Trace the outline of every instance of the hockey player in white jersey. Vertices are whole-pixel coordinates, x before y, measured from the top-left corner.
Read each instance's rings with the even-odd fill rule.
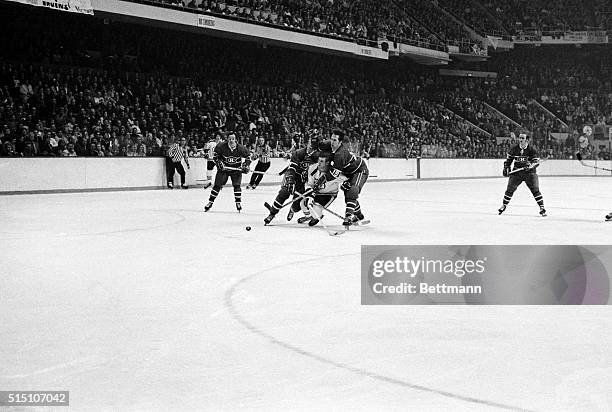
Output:
[[[215,162],[213,161],[214,155],[214,151],[217,144],[222,141],[220,134],[217,134],[215,138],[206,143],[205,148],[207,161],[206,180],[204,183],[204,189],[209,188],[212,184],[212,172],[215,166]]]
[[[308,222],[309,226],[313,226],[317,224],[323,216],[324,207],[328,208],[336,198],[341,186],[347,179],[339,170],[334,169],[330,166],[332,154],[326,153],[321,153],[318,158],[318,162],[309,167],[307,173],[307,181],[305,185],[306,190],[312,189],[312,193],[301,201],[301,207],[305,216],[297,220],[300,224]]]

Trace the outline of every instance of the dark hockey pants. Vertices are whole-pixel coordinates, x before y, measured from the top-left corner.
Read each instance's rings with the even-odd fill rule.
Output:
[[[218,170],[215,177],[213,187],[209,199],[210,202],[214,202],[222,188],[227,182],[230,177],[232,182],[234,190],[234,196],[236,204],[241,202],[241,190],[242,172]]]
[[[360,193],[369,176],[369,172],[367,168],[363,168],[363,169],[354,174],[350,177],[349,181],[351,185],[350,189],[344,192],[346,206],[345,215],[348,216],[361,211],[361,208],[358,199]]]
[[[514,193],[518,187],[522,182],[525,182],[534,197],[534,198],[539,206],[543,206],[544,204],[542,195],[539,189],[539,180],[538,175],[534,173],[529,173],[519,172],[509,176],[508,184],[504,195],[503,202],[504,205],[507,205],[510,201]]]

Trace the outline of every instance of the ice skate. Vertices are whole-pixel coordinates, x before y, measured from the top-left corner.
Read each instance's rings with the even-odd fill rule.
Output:
[[[204,210],[206,212],[207,212],[212,208],[213,204],[214,203],[210,201],[205,205]]]
[[[348,227],[352,225],[358,219],[355,217],[356,216],[351,214],[346,216],[342,224],[344,226]]]
[[[505,211],[507,206],[506,205],[502,205],[498,210],[498,214],[500,215]]]
[[[265,225],[266,225],[270,224],[272,220],[273,220],[276,215],[276,213],[274,213],[270,212],[270,213],[264,220]]]
[[[308,215],[306,216],[305,216],[298,218],[297,222],[300,224],[308,223],[312,218],[312,217]]]
[[[311,218],[309,222],[308,221],[308,226],[312,226],[310,227],[317,225],[319,223],[320,219],[315,218]]]

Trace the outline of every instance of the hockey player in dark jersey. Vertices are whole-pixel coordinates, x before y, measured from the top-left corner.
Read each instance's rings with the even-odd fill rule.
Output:
[[[349,226],[356,222],[363,220],[364,218],[358,198],[364,185],[368,178],[369,172],[366,162],[361,158],[351,153],[343,142],[344,138],[344,132],[337,130],[332,133],[330,141],[326,141],[320,146],[320,150],[325,151],[331,151],[333,156],[331,166],[343,173],[348,179],[343,183],[341,188],[344,192],[346,205],[345,210],[345,219],[342,225]]]
[[[238,211],[240,212],[242,208],[241,203],[241,187],[242,175],[250,172],[249,166],[251,162],[250,157],[250,152],[245,146],[238,144],[235,133],[230,133],[227,138],[227,141],[218,143],[214,149],[214,155],[213,159],[216,165],[217,169],[213,187],[210,194],[209,201],[204,208],[204,211],[209,211],[222,188],[227,182],[228,178],[231,178],[234,191],[235,204]],[[226,170],[226,168],[237,169],[241,170]]]
[[[272,221],[285,201],[291,196],[297,197],[305,192],[304,185],[307,179],[306,175],[309,166],[317,162],[318,155],[319,137],[317,132],[311,133],[307,143],[307,147],[295,150],[291,156],[289,166],[286,170],[280,189],[272,205],[264,204],[269,209],[269,215],[263,220],[266,225]],[[292,219],[295,213],[301,209],[299,201],[295,201],[291,206],[287,218],[288,222]]]
[[[518,186],[523,182],[525,182],[535,199],[540,208],[540,216],[546,216],[546,212],[542,195],[539,189],[539,180],[535,170],[539,164],[539,158],[537,152],[533,147],[529,145],[529,140],[526,134],[522,133],[519,136],[519,143],[511,148],[504,163],[503,176],[509,177],[508,184],[503,199],[503,203],[497,212],[501,214],[504,212],[514,193]],[[513,169],[511,168],[514,161]]]

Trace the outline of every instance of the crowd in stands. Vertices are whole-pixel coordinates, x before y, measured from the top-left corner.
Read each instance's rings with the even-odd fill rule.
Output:
[[[438,0],[439,6],[452,14],[481,35],[488,34],[501,34],[505,31],[499,20],[495,19],[493,15],[481,4],[472,0]]]
[[[481,35],[488,34],[500,36],[529,34],[534,33],[547,35],[560,36],[569,31],[604,30],[612,30],[612,8],[608,0],[562,0],[556,1],[542,0],[438,0],[437,5],[450,12]]]
[[[471,53],[473,50],[474,41],[464,27],[462,23],[458,23],[447,15],[438,7],[431,2],[414,0],[404,0],[400,2],[404,10],[420,23],[448,45],[455,45],[459,47],[461,52]]]
[[[425,47],[443,49],[445,44],[428,30],[411,19],[402,10],[398,8],[393,0],[384,0],[376,2],[365,0],[350,1],[346,0],[310,0],[305,2],[294,0],[227,0],[222,2],[210,0],[150,0],[151,2],[183,8],[215,15],[283,28],[356,41],[371,45],[377,45],[379,40],[404,41]]]
[[[506,37],[511,34],[534,33],[559,35],[567,31],[578,31],[599,29],[606,30],[612,29],[612,8],[608,0],[507,0],[439,0],[435,2],[410,0],[387,0],[376,2],[365,0],[352,1],[342,0],[310,0],[305,2],[293,0],[226,0],[222,1],[206,0],[148,0],[150,2],[263,24],[357,41],[371,41],[373,45],[379,39],[417,43],[424,47],[440,47],[444,45],[461,45],[473,43],[469,35],[461,25],[465,24],[482,35],[489,34]],[[445,15],[450,12],[460,23]]]
[[[560,34],[567,31],[602,30],[612,29],[612,14],[608,0],[561,0],[557,1],[543,0],[488,0],[481,2],[495,18],[511,33],[516,34],[523,32],[535,32],[547,34]]]
[[[113,22],[55,12],[51,20],[46,10],[30,9],[26,17],[17,6],[3,5],[0,19],[7,42],[0,54],[0,156],[163,156],[168,145],[184,136],[191,156],[203,155],[206,142],[234,130],[242,143],[251,144],[262,135],[275,150],[275,155],[284,155],[304,143],[306,134],[316,127],[326,136],[335,128],[346,130],[352,150],[378,156],[504,157],[512,134],[525,130],[532,134],[536,144],[556,157],[570,157],[583,124],[612,124],[610,56],[605,47],[582,49],[522,49],[496,57],[482,69],[498,72],[498,79],[445,79],[434,70],[401,59],[373,62],[273,48],[260,49],[253,44],[204,37],[186,33]],[[568,138],[560,141],[551,132],[569,132]]]

